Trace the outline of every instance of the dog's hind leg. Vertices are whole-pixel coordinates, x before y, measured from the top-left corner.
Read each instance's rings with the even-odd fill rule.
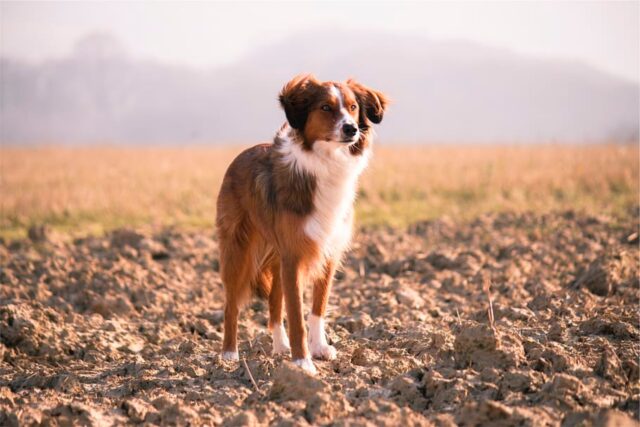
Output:
[[[279,261],[274,261],[270,267],[273,280],[269,297],[269,329],[271,330],[273,341],[273,354],[289,354],[291,349],[287,333],[283,323],[283,294]]]
[[[224,333],[222,358],[229,360],[238,360],[237,335],[239,311],[242,305],[249,297],[251,293],[251,282],[256,273],[255,258],[254,253],[256,240],[253,234],[245,229],[246,224],[242,224],[231,234],[220,238],[220,258],[221,274],[225,289]]]

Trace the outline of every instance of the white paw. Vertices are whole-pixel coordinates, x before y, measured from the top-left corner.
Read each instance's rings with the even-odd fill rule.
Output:
[[[239,360],[239,356],[238,352],[231,352],[227,351],[222,353],[222,359],[230,361],[237,361]]]
[[[284,354],[289,354],[291,350],[289,341],[286,330],[282,324],[274,326],[272,331],[273,345],[273,355]]]
[[[311,359],[312,358],[306,358],[302,359],[298,359],[293,361],[293,363],[309,373],[314,375],[317,374],[317,370]]]
[[[315,343],[311,342],[310,345],[310,351],[313,357],[317,359],[328,360],[334,360],[337,356],[337,352],[334,346],[330,345],[326,343]]]
[[[337,352],[335,348],[327,343],[324,328],[324,319],[318,316],[310,315],[308,320],[309,328],[308,341],[310,352],[314,358],[326,360],[334,360],[337,356]]]

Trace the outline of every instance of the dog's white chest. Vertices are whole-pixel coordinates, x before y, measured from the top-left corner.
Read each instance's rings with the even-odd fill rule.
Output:
[[[356,194],[358,178],[368,163],[369,149],[360,155],[352,155],[347,146],[339,143],[327,141],[316,141],[311,152],[305,151],[297,144],[293,143],[283,131],[281,138],[283,142],[280,149],[284,159],[297,169],[301,170],[313,176],[316,184],[314,189],[312,210],[305,222],[304,233],[317,244],[323,256],[332,258],[341,255],[350,243],[354,199]]]
[[[348,150],[331,152],[331,156],[326,154],[320,158],[325,167],[316,169],[314,175],[316,179],[316,186],[313,199],[313,210],[306,222],[304,228],[305,234],[317,244],[325,257],[339,257],[348,246],[351,238],[352,226],[353,206],[357,189],[357,181],[367,162],[367,156],[352,156]],[[316,150],[323,150],[322,144]]]
[[[352,210],[356,192],[357,176],[339,177],[320,177],[316,181],[316,189],[313,200],[313,210],[306,222],[304,228],[305,234],[317,244],[324,255],[328,257],[339,256],[348,246],[351,236]]]

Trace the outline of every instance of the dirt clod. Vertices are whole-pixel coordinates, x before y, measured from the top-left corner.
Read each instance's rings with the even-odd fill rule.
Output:
[[[274,373],[274,378],[273,385],[269,393],[269,398],[276,401],[282,402],[292,400],[307,400],[319,392],[328,390],[328,384],[308,373],[301,368],[289,362],[284,362]]]
[[[494,366],[504,368],[517,367],[524,359],[524,350],[519,337],[515,334],[502,332],[496,328],[492,328],[488,325],[469,322],[462,325],[460,331],[457,335],[454,344],[454,348],[456,360],[460,366],[472,366],[478,369]]]
[[[616,291],[617,287],[626,282],[634,280],[634,270],[637,270],[637,259],[634,259],[625,251],[616,254],[604,256],[599,258],[590,265],[587,270],[576,279],[574,286],[586,288],[595,295],[606,296]]]
[[[352,409],[347,399],[340,393],[331,393],[321,392],[312,396],[308,400],[305,407],[305,417],[312,425],[323,424],[329,424],[347,415]]]

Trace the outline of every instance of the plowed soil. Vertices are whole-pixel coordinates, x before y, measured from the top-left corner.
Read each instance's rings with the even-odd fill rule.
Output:
[[[136,423],[171,425],[537,425],[637,425],[640,396],[640,368],[638,209],[621,219],[573,213],[484,215],[468,222],[455,223],[445,219],[414,224],[407,229],[360,229],[333,288],[327,321],[328,335],[338,351],[337,361],[315,362],[320,373],[314,378],[293,367],[285,357],[272,358],[266,304],[256,298],[242,313],[240,331],[241,363],[221,361],[223,289],[218,272],[217,246],[214,234],[167,229],[152,233],[121,229],[104,236],[65,241],[49,235],[46,228],[32,228],[29,239],[0,243],[0,425],[102,425]]]

